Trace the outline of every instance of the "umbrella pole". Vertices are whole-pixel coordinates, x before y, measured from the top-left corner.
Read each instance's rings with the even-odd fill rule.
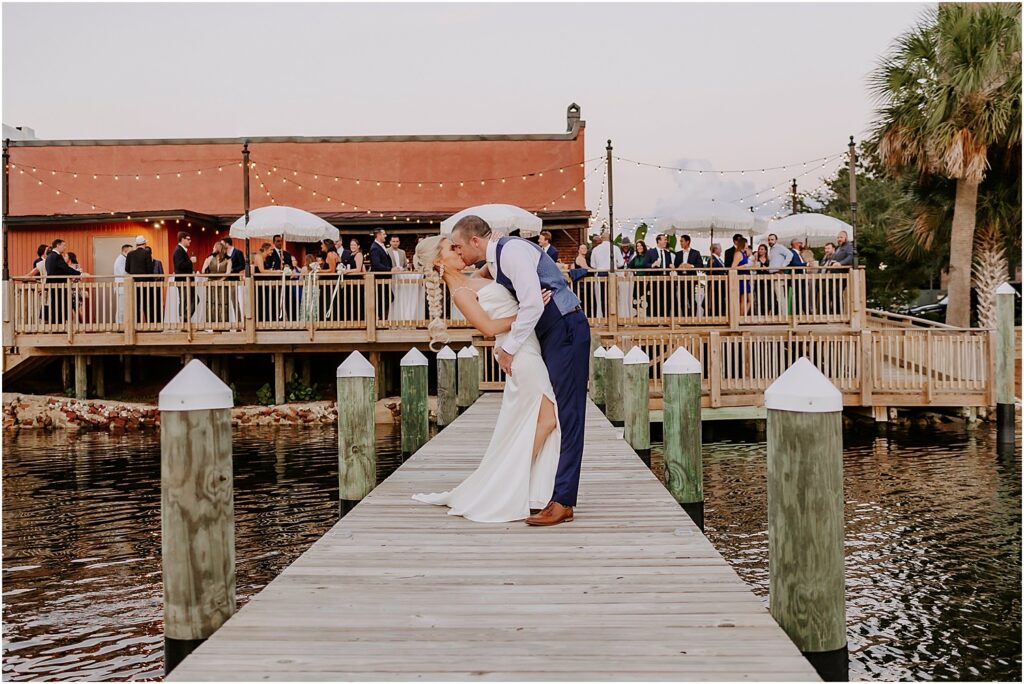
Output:
[[[855,239],[856,234],[857,214],[856,173],[855,167],[856,161],[856,155],[854,139],[851,134],[849,145],[849,157],[848,161],[849,167],[849,185],[851,216],[851,230],[853,234],[851,240]],[[858,265],[858,257],[855,249],[853,265],[856,269]]]
[[[249,173],[250,168],[248,142],[246,142],[243,147],[242,158],[243,156],[243,194],[244,226],[247,228],[249,220],[250,200]],[[250,241],[248,236],[245,237],[245,274],[246,278],[251,277],[250,250]]]

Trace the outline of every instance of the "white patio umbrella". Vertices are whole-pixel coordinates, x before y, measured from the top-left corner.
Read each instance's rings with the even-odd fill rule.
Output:
[[[683,204],[655,222],[655,228],[660,232],[676,234],[688,233],[692,236],[697,235],[709,236],[716,232],[720,234],[727,231],[750,232],[755,227],[755,216],[749,211],[731,203],[706,200],[698,200]]]
[[[297,242],[318,242],[324,239],[338,241],[340,237],[339,230],[327,221],[309,212],[293,207],[273,205],[250,210],[248,224],[246,225],[244,215],[236,220],[230,227],[229,234],[232,238],[250,238],[268,237],[279,234],[287,240]]]
[[[519,230],[520,237],[533,237],[540,234],[543,223],[542,219],[536,215],[515,205],[503,204],[487,204],[471,207],[463,210],[442,221],[439,234],[450,235],[455,224],[465,216],[474,215],[478,216],[487,222],[493,231],[500,232],[506,235],[510,234],[512,230]]]
[[[822,243],[829,241],[834,241],[839,231],[846,231],[852,241],[854,236],[852,225],[828,215],[813,213],[798,213],[770,222],[765,231],[776,234],[781,242],[787,244],[794,238],[802,238],[806,246],[813,240]]]

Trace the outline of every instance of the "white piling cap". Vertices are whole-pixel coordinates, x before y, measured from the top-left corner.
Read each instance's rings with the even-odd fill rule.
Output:
[[[475,355],[472,346],[466,346],[461,349],[457,354],[457,358],[473,358]]]
[[[450,347],[446,345],[437,353],[436,358],[439,360],[452,360],[457,358],[456,354]]]
[[[805,357],[801,357],[764,391],[766,409],[796,412],[815,413],[841,412],[843,408],[843,400],[841,392]]]
[[[631,349],[625,356],[623,360],[623,365],[649,365],[650,361],[648,356],[641,347],[637,346]]]
[[[620,348],[616,345],[614,345],[606,351],[606,358],[611,359],[624,359],[624,354]]]
[[[233,397],[232,390],[204,364],[197,359],[193,359],[167,384],[159,394],[159,411],[190,411],[229,408],[233,408]]]
[[[680,347],[664,362],[662,371],[663,375],[690,374],[701,374],[702,371],[700,363],[685,347]]]
[[[427,366],[428,362],[425,356],[419,350],[414,347],[400,360],[400,367],[421,366]]]
[[[344,377],[375,377],[375,370],[371,363],[357,351],[353,351],[337,368],[336,376],[339,378]]]
[[[608,350],[604,346],[600,346],[595,349],[593,356],[596,358],[606,358]]]
[[[480,356],[480,352],[478,348],[471,344],[468,348],[471,350],[472,354],[475,358]]]
[[[1007,282],[1004,282],[996,289],[995,294],[1009,294],[1016,295],[1017,293],[1015,288]]]

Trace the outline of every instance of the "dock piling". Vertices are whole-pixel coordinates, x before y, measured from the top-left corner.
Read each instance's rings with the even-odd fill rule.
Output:
[[[664,401],[663,422],[666,487],[700,529],[704,531],[704,506],[702,448],[701,382],[702,371],[699,361],[683,347],[679,347],[665,362],[662,370],[664,381]]]
[[[1014,320],[1017,292],[1009,283],[1003,283],[996,291],[997,330],[996,335],[996,377],[997,431],[999,443],[1013,444],[1016,437],[1015,420],[1015,380],[1017,376],[1015,362]]]
[[[338,459],[339,507],[342,518],[376,486],[376,465],[374,408],[376,399],[375,368],[357,351],[353,351],[337,369]]]
[[[446,346],[436,354],[437,365],[437,422],[438,428],[442,428],[452,423],[458,415],[457,396],[457,355],[449,346]]]
[[[618,346],[613,345],[606,353],[605,400],[605,414],[614,427],[622,427],[624,423],[622,385],[623,387],[623,364],[624,354]]]
[[[808,359],[801,357],[764,392],[767,412],[767,477],[769,553],[769,607],[772,615],[825,681],[847,681],[848,677],[848,657],[845,616],[843,490],[842,395]]]
[[[88,395],[88,380],[87,357],[83,355],[76,355],[74,358],[74,376],[75,398],[81,400],[87,399]]]
[[[647,466],[651,465],[649,397],[649,377],[650,359],[643,349],[638,346],[632,348],[622,361],[623,381],[622,385],[623,403],[624,435],[625,440]]]
[[[401,447],[403,459],[414,453],[427,442],[428,428],[428,412],[427,401],[428,363],[426,358],[417,348],[413,348],[400,360],[401,374]]]
[[[605,389],[607,373],[607,350],[602,346],[598,346],[593,353],[591,363],[592,373],[590,389],[592,402],[604,411],[605,403]]]
[[[477,395],[479,384],[479,359],[472,345],[468,345],[460,350],[457,355],[457,373],[458,377],[457,398],[457,407],[460,413],[474,403]]]
[[[164,592],[165,672],[169,673],[190,653],[221,626],[236,611],[231,410],[233,404],[232,391],[200,361],[194,359],[172,379],[159,394],[161,454],[162,567]]]

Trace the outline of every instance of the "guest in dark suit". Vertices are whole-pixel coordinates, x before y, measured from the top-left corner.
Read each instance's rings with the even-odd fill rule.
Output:
[[[154,282],[154,265],[151,253],[147,246],[145,237],[140,235],[135,240],[136,248],[127,254],[125,261],[125,271],[134,277],[133,293],[136,312],[136,323],[155,320],[155,314],[150,310],[154,304],[151,292],[155,287]]]
[[[680,238],[680,247],[675,253],[673,267],[680,275],[685,277],[679,284],[676,311],[676,315],[690,316],[697,315],[695,283],[692,277],[696,275],[698,269],[703,267],[703,260],[698,250],[691,248],[691,237],[683,234]]]
[[[708,264],[709,276],[705,299],[705,311],[711,316],[727,316],[727,274],[725,270],[727,262],[722,258],[722,250],[720,242],[711,243],[711,251]]]
[[[162,301],[162,296],[164,289],[165,279],[154,279],[156,284],[150,292],[150,300],[151,304],[150,309],[153,313],[153,322],[161,322],[163,310]],[[162,262],[158,259],[153,259],[153,275],[164,275],[164,268]],[[147,244],[146,248],[152,256],[152,247]]]
[[[288,286],[282,297],[281,289],[283,281],[275,280],[270,284],[271,301],[276,302],[281,301],[281,307],[273,306],[269,312],[273,320],[294,320],[294,312],[296,308],[296,288]],[[287,266],[294,274],[297,270],[292,255],[284,247],[284,240],[282,235],[274,235],[272,239],[272,248],[264,258],[264,271],[284,271]]]
[[[558,263],[559,257],[558,250],[551,244],[552,234],[550,231],[544,230],[540,232],[538,239],[538,244],[541,248],[554,262]]]
[[[235,274],[244,273],[246,265],[246,256],[239,250],[233,247],[232,238],[228,236],[223,237],[220,241],[225,244],[231,264],[230,273]]]
[[[733,246],[726,250],[723,261],[727,268],[731,267],[735,259],[735,253],[739,245],[741,240],[746,240],[742,234],[736,233],[732,238]]]
[[[65,323],[68,314],[67,299],[63,284],[67,276],[78,277],[82,274],[66,262],[64,255],[67,249],[67,244],[61,239],[55,239],[51,245],[51,251],[47,254],[44,265],[47,278],[57,276],[61,277],[51,282],[50,303],[48,314],[48,323],[61,324]]]
[[[379,228],[374,231],[374,240],[371,244],[369,253],[371,274],[365,277],[374,278],[376,273],[391,273],[394,269],[394,264],[385,244],[387,236],[385,229]],[[381,297],[378,291],[379,309],[381,315],[386,320],[390,310],[391,301],[394,295],[392,288],[388,288],[389,296]]]
[[[188,249],[191,243],[191,236],[186,232],[178,232],[178,243],[172,255],[172,263],[179,299],[179,309],[180,321],[184,323],[189,322],[196,305],[196,297],[194,281],[190,276],[194,273],[194,265],[188,253]],[[176,276],[185,276],[180,278]]]
[[[650,305],[651,315],[657,317],[666,317],[672,314],[669,303],[671,296],[667,279],[651,280],[650,275],[663,275],[660,273],[647,273],[651,285],[647,290],[651,296]],[[667,246],[667,236],[659,233],[656,237],[656,247],[647,249],[646,256],[646,267],[650,269],[664,269],[667,275],[667,269],[673,268],[674,256]]]

